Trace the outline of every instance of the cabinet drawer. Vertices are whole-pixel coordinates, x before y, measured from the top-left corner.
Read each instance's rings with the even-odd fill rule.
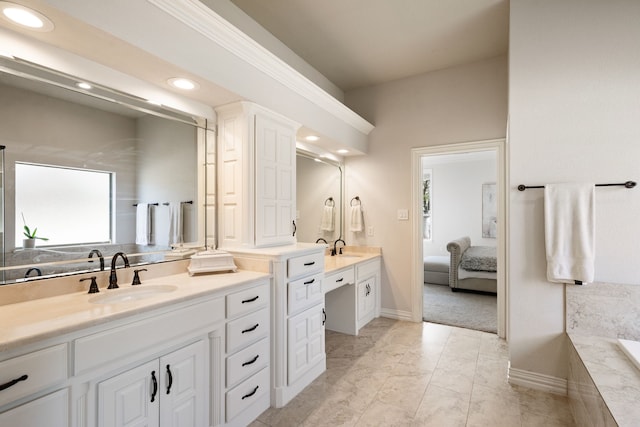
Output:
[[[227,355],[248,344],[268,335],[270,321],[268,308],[264,308],[259,311],[245,316],[230,322],[227,325]]]
[[[187,331],[191,331],[206,327],[218,321],[224,320],[224,298],[217,298],[177,310],[133,322],[129,324],[93,334],[75,340],[75,372],[79,373],[98,366],[102,366],[124,356],[139,353],[174,338],[179,337]]]
[[[0,392],[0,406],[29,395],[65,379],[68,375],[67,362],[67,348],[65,343],[57,345],[0,362],[0,385],[7,385],[16,382]]]
[[[60,427],[67,427],[70,425],[69,420],[69,391],[65,388],[22,405],[0,414],[0,426],[15,427],[31,427],[35,426]]]
[[[260,371],[230,391],[226,395],[226,421],[228,423],[241,412],[250,406],[266,393],[270,390],[269,369],[265,367]]]
[[[262,339],[262,340],[227,358],[226,363],[226,386],[231,387],[256,372],[269,363],[269,339]]]
[[[290,258],[288,261],[288,278],[292,279],[304,275],[308,275],[323,271],[324,267],[324,252],[317,253],[301,256]]]
[[[255,287],[229,295],[226,298],[227,317],[232,318],[242,314],[249,313],[267,305],[269,301],[269,286],[265,285]]]
[[[355,275],[354,268],[350,266],[350,268],[338,271],[330,274],[325,277],[323,284],[324,289],[324,293],[326,293],[347,284],[355,284]]]
[[[288,284],[288,313],[293,314],[298,312],[305,308],[312,306],[316,304],[323,299],[324,295],[323,290],[323,283],[324,273],[319,273],[317,274],[293,281]]]

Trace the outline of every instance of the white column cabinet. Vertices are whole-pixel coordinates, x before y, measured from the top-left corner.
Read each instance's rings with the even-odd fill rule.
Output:
[[[218,181],[219,185],[218,204],[218,246],[223,249],[262,247],[285,245],[295,243],[294,228],[296,202],[295,173],[296,132],[299,125],[286,118],[252,103],[239,102],[217,108],[218,120]]]

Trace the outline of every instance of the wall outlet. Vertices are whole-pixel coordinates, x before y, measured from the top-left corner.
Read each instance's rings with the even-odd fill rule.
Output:
[[[298,210],[297,209],[295,214],[296,216],[296,220],[299,220],[300,218],[300,211]]]
[[[372,226],[368,226],[367,229],[367,236],[369,237],[373,237],[374,235],[374,227]]]
[[[408,220],[409,218],[409,214],[407,209],[398,209],[397,214],[398,221],[399,220]]]

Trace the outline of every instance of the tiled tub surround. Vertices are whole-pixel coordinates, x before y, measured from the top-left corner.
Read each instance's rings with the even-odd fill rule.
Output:
[[[637,426],[640,422],[640,372],[620,349],[617,338],[640,340],[640,286],[602,283],[596,283],[583,286],[566,286],[566,312],[567,332],[570,339],[569,378],[569,395],[573,414],[577,424],[585,426]]]

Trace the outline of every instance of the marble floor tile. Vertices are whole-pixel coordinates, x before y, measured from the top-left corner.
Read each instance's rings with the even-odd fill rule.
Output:
[[[269,408],[250,427],[328,426],[465,427],[500,427],[575,426],[566,397],[509,385],[507,381],[507,370],[509,355],[507,343],[493,334],[435,324],[406,322],[383,318],[373,319],[356,337],[326,330],[327,370],[282,409]]]

